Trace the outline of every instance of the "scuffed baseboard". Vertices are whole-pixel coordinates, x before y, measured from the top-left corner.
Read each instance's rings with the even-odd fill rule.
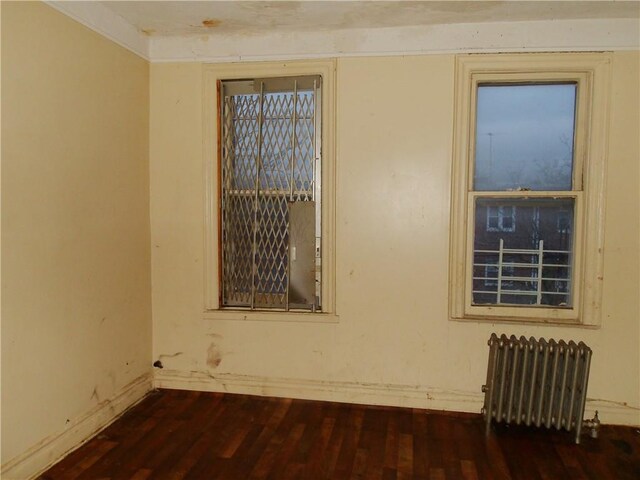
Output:
[[[470,392],[436,389],[418,386],[403,385],[312,380],[290,379],[238,375],[225,373],[219,374],[210,374],[206,372],[186,372],[166,369],[155,371],[154,387],[159,388],[192,390],[293,398],[350,403],[404,407],[479,413],[483,402],[483,394]]]
[[[23,480],[33,478],[67,454],[81,445],[94,436],[98,432],[118,418],[121,414],[144,398],[152,388],[152,375],[148,373],[139,377],[121,389],[122,390],[111,398],[101,402],[84,415],[70,421],[65,430],[44,439],[23,453],[1,466],[0,477],[7,480]]]
[[[419,408],[444,411],[480,413],[483,404],[484,394],[474,392],[437,389],[419,386],[386,384],[291,379],[237,375],[228,373],[212,374],[205,372],[188,372],[164,369],[155,371],[154,388],[178,389],[293,398],[351,403]],[[614,401],[587,398],[584,418],[591,418],[596,409],[603,424],[640,426],[640,409]]]

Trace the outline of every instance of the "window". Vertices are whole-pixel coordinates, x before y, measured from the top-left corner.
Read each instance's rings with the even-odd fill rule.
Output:
[[[515,232],[515,207],[511,206],[488,206],[486,209],[486,231],[491,232]]]
[[[221,127],[221,267],[221,306],[257,309],[298,309],[315,311],[321,308],[321,190],[317,179],[321,177],[320,145],[321,141],[321,119],[320,96],[322,81],[320,76],[221,81],[220,123]]]
[[[205,188],[205,318],[213,319],[335,321],[334,214],[335,176],[333,124],[335,61],[327,61],[209,65],[204,67],[204,147],[206,179]]]
[[[533,54],[529,55],[484,55],[460,56],[457,61],[456,124],[454,151],[450,308],[452,318],[519,320],[570,323],[599,324],[599,300],[601,292],[604,167],[606,128],[606,102],[609,58],[599,54]]]

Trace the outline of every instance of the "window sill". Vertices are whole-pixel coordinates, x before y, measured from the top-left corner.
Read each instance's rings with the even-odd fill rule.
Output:
[[[599,325],[581,323],[581,322],[575,319],[549,318],[512,317],[494,316],[480,316],[468,315],[463,317],[450,317],[451,321],[466,323],[474,322],[477,323],[507,324],[528,325],[539,325],[563,327],[572,327],[590,329],[598,329]]]
[[[276,312],[260,311],[230,310],[223,310],[205,310],[203,313],[203,319],[216,321],[220,320],[225,321],[256,321],[279,322],[316,323],[322,323],[335,324],[339,322],[339,316],[334,313],[286,312],[280,311]]]

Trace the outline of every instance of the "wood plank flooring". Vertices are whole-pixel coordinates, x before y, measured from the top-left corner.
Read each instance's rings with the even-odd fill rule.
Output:
[[[599,440],[583,435],[581,445],[574,445],[571,433],[542,429],[497,427],[489,438],[485,438],[482,417],[471,414],[447,414],[415,409],[376,407],[335,403],[196,392],[163,390],[154,392],[113,424],[40,476],[40,480],[157,479],[238,479],[375,479],[379,480],[422,479],[438,480],[465,479],[640,479],[640,432],[637,428],[602,426]]]

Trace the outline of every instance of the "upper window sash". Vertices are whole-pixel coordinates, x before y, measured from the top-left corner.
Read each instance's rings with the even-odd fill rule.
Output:
[[[474,179],[476,152],[476,128],[478,93],[478,88],[482,86],[496,85],[532,85],[572,83],[576,84],[575,115],[573,146],[572,178],[572,191],[583,191],[583,177],[582,173],[587,149],[589,109],[589,100],[591,89],[591,75],[587,72],[497,72],[495,73],[475,73],[471,74],[468,123],[468,158],[467,191],[475,191]]]

